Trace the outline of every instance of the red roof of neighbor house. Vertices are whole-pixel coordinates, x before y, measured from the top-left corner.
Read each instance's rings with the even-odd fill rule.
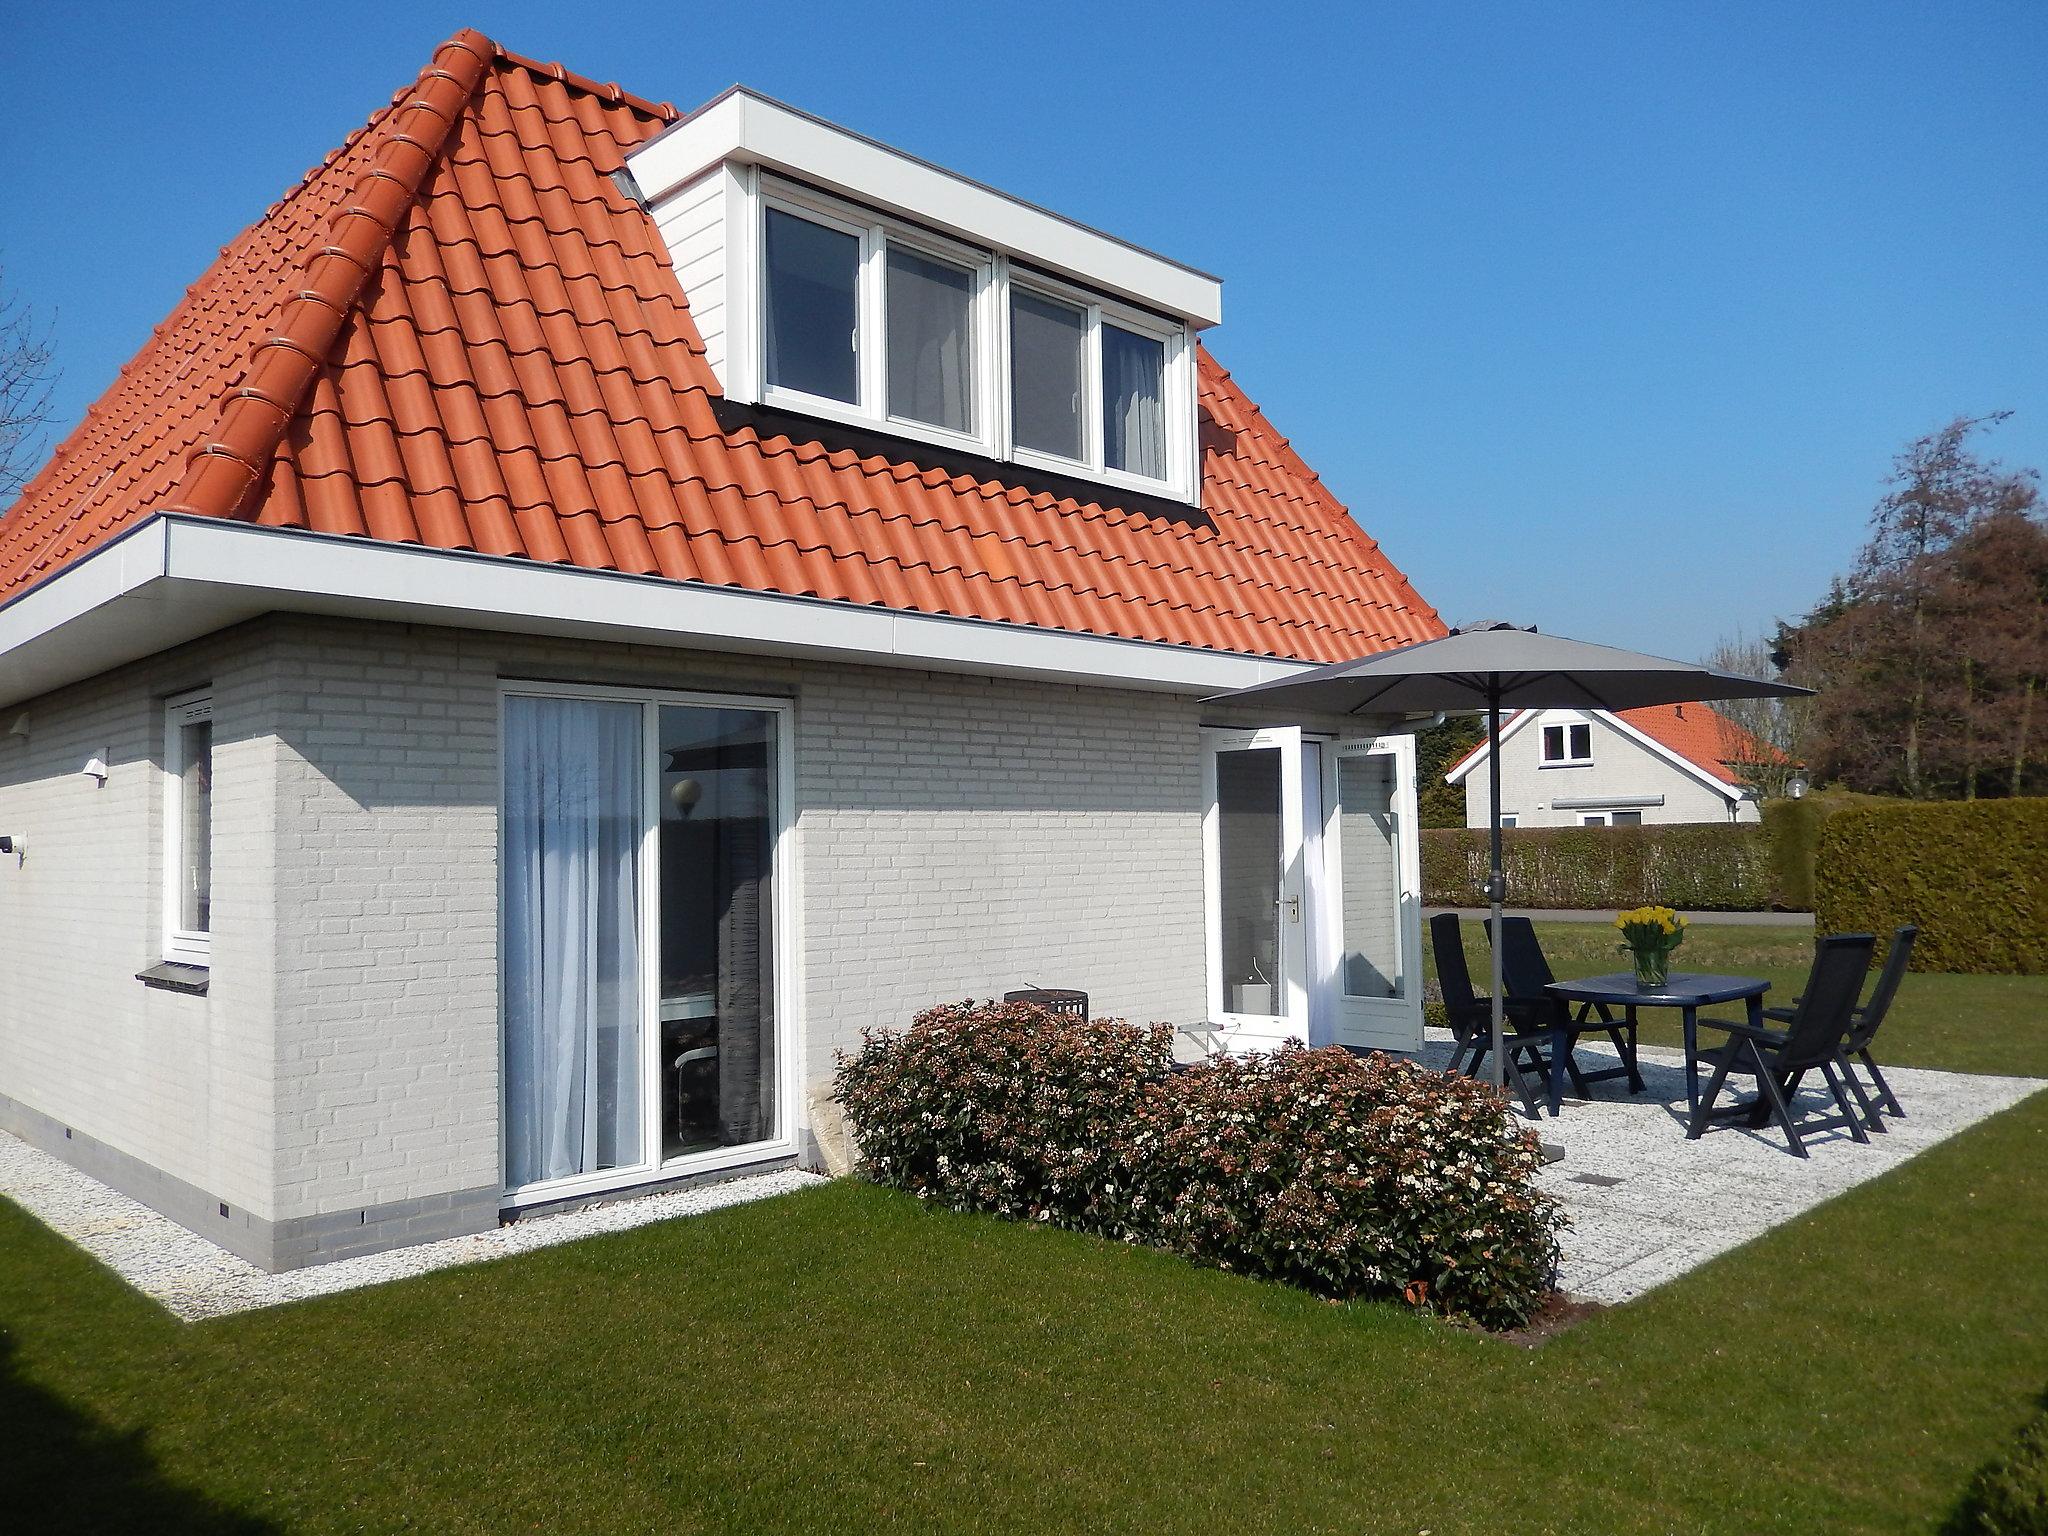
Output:
[[[0,601],[15,595],[159,510],[867,604],[1250,653],[1327,660],[1441,635],[1441,621],[1205,350],[1199,356],[1204,516],[1083,499],[718,420],[719,387],[652,219],[608,179],[628,151],[677,118],[674,110],[509,53],[467,30],[440,47],[428,69],[220,255],[0,521]]]
[[[1733,763],[1752,763],[1776,760],[1780,755],[1734,721],[1703,703],[1643,707],[1615,712],[1614,716],[1728,785],[1739,786],[1744,781],[1728,767]],[[1456,773],[1483,754],[1486,744],[1482,741],[1447,769],[1447,775]],[[1509,725],[1531,711],[1523,711],[1509,721]]]

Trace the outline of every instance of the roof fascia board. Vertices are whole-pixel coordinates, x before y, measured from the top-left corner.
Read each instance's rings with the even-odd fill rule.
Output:
[[[976,244],[985,245],[1204,328],[1221,323],[1221,282],[1217,278],[737,86],[628,154],[627,165],[650,206],[721,163],[760,165]]]
[[[102,626],[135,623],[136,608],[111,609],[111,601],[151,585],[154,597],[187,613],[209,600],[226,625],[262,611],[291,611],[589,638],[694,649],[802,656],[857,664],[1014,675],[1092,685],[1176,692],[1216,693],[1312,669],[1310,663],[786,596],[174,514],[159,514],[130,535],[79,561],[0,609],[0,702],[7,693],[5,656],[103,614]],[[163,648],[144,625],[121,653],[131,660]],[[98,635],[88,652],[98,659],[111,653],[108,636]],[[43,691],[68,679],[39,683],[13,696]]]
[[[1446,783],[1459,784],[1484,761],[1491,749],[1491,742],[1483,739],[1466,758],[1445,774]],[[1504,746],[1538,711],[1524,709],[1513,714],[1501,730],[1500,739]]]
[[[63,627],[165,576],[167,567],[170,520],[155,516],[129,529],[0,606],[0,659],[25,643]]]

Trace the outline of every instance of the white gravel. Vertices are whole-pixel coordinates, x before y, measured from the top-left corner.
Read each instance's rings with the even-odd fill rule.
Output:
[[[1628,1097],[1620,1080],[1595,1085],[1592,1102],[1566,1097],[1561,1118],[1543,1118],[1539,1133],[1565,1151],[1540,1177],[1564,1203],[1574,1223],[1565,1236],[1561,1284],[1574,1295],[1610,1304],[1628,1301],[1852,1188],[2048,1086],[2043,1080],[1898,1069],[1886,1073],[1909,1114],[1862,1146],[1841,1129],[1808,1134],[1808,1160],[1790,1156],[1781,1131],[1716,1126],[1695,1143],[1684,1137],[1685,1093],[1682,1052],[1645,1047],[1641,1054],[1647,1093]],[[488,1232],[271,1275],[14,1137],[0,1133],[0,1191],[182,1319],[208,1318],[325,1295],[779,1195],[826,1181],[795,1169],[621,1200],[568,1213],[531,1218]],[[1447,1058],[1447,1038],[1433,1035],[1423,1059],[1439,1065]],[[1608,1048],[1585,1045],[1582,1057],[1605,1054]]]
[[[1845,1128],[1802,1132],[1809,1158],[1792,1156],[1781,1129],[1714,1124],[1696,1142],[1685,1139],[1687,1107],[1683,1052],[1644,1046],[1639,1055],[1646,1093],[1628,1096],[1624,1079],[1594,1084],[1590,1102],[1566,1094],[1559,1118],[1543,1117],[1537,1129],[1545,1141],[1563,1147],[1564,1159],[1543,1169],[1541,1182],[1563,1201],[1574,1223],[1563,1239],[1562,1289],[1575,1295],[1608,1304],[1626,1302],[1907,1161],[1921,1152],[2048,1086],[2045,1080],[1886,1067],[1886,1075],[1907,1114],[1883,1119],[1888,1131],[1858,1145]],[[1835,1112],[1824,1087],[1802,1087],[1800,1102],[1818,1116]],[[1579,1050],[1581,1063],[1595,1068],[1616,1065],[1611,1047],[1586,1043]],[[1439,1065],[1448,1059],[1448,1037],[1433,1036],[1423,1058]],[[1754,1083],[1735,1080],[1740,1097],[1754,1093]]]
[[[135,1201],[8,1134],[0,1133],[0,1193],[70,1239],[139,1291],[186,1321],[216,1317],[359,1288],[455,1266],[483,1262],[583,1238],[768,1198],[826,1182],[817,1175],[793,1169],[630,1198],[559,1214],[527,1218],[475,1236],[448,1239],[271,1275]]]

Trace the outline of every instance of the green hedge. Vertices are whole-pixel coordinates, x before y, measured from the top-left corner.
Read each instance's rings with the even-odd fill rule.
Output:
[[[1778,799],[1764,802],[1760,811],[1770,851],[1774,905],[1790,911],[1812,911],[1814,906],[1814,866],[1820,832],[1829,812],[1819,797],[1810,795],[1801,799]]]
[[[1815,870],[1816,922],[1821,931],[1867,931],[1883,935],[1899,924],[1914,923],[1922,929],[1912,957],[1915,971],[2048,975],[2048,798],[1928,803],[1846,811],[1828,818],[1821,832]]]
[[[1503,860],[1511,905],[1566,909],[1624,908],[1657,902],[1688,910],[1760,911],[1773,905],[1772,854],[1763,826],[1718,823],[1614,828],[1513,828],[1503,832]],[[1422,876],[1425,905],[1470,906],[1481,904],[1488,865],[1487,832],[1482,829],[1422,831]]]

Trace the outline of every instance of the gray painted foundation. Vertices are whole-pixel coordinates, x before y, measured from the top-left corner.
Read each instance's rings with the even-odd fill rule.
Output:
[[[487,1231],[498,1225],[501,1193],[495,1186],[275,1222],[253,1214],[18,1101],[0,1093],[0,1128],[156,1211],[250,1263],[274,1273],[414,1244]]]

